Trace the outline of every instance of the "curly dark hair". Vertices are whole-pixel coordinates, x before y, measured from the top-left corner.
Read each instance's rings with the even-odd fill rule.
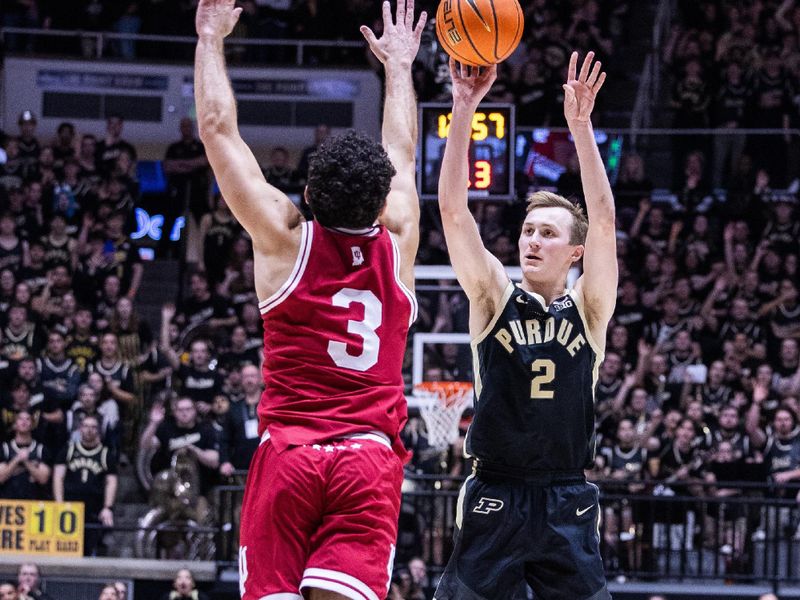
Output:
[[[344,134],[330,138],[324,142],[310,158],[307,185],[307,197],[311,211],[319,223],[328,227],[362,228],[373,224],[384,207],[392,179],[396,171],[383,147],[372,139],[351,129]]]

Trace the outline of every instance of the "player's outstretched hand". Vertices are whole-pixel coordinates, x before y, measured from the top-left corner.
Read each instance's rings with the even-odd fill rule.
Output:
[[[365,25],[360,27],[360,31],[365,38],[376,57],[385,65],[389,62],[395,62],[410,68],[419,50],[421,35],[427,20],[427,13],[423,10],[415,27],[414,24],[414,0],[397,0],[395,20],[393,22],[390,6],[390,2],[387,0],[382,3],[383,23],[383,34],[379,40],[373,31]]]
[[[449,64],[452,81],[452,92],[454,105],[465,105],[471,108],[475,109],[488,92],[497,77],[497,65],[482,68],[470,67],[457,63],[451,57]]]
[[[578,53],[573,51],[569,62],[567,82],[563,86],[565,94],[564,103],[564,113],[568,124],[575,123],[588,122],[595,103],[596,96],[606,79],[606,73],[601,71],[602,62],[595,62],[593,68],[594,52],[589,52],[586,56],[579,74],[576,75],[577,69]]]
[[[243,9],[241,7],[235,8],[235,0],[199,0],[196,16],[196,30],[199,37],[209,37],[221,39],[230,34],[236,24]]]

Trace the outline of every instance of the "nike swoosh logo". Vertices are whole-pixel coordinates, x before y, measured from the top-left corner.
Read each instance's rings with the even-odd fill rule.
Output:
[[[475,13],[487,31],[491,31],[490,27],[480,12],[478,8],[475,0],[467,0],[469,5]]]
[[[520,303],[521,304],[527,304],[526,299],[522,296],[516,296],[516,302]]]
[[[593,504],[583,509],[576,509],[576,515],[580,517],[581,516],[591,509],[594,505]]]

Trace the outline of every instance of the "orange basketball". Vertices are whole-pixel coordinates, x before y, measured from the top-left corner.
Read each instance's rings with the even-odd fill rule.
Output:
[[[437,10],[436,23],[437,37],[444,50],[455,60],[465,65],[482,67],[502,62],[517,48],[523,32],[524,16],[518,0],[441,0]]]

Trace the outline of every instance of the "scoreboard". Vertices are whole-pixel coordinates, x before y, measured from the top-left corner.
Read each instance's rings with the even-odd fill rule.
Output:
[[[469,197],[491,200],[512,200],[514,196],[514,144],[515,134],[514,109],[513,104],[488,103],[480,105],[473,118],[471,140],[469,150]],[[418,188],[421,200],[437,199],[440,168],[452,116],[451,104],[421,103],[419,107],[420,133]]]
[[[72,556],[79,557],[83,556],[84,526],[84,505],[80,502],[66,502],[0,500],[0,554],[30,554]]]

